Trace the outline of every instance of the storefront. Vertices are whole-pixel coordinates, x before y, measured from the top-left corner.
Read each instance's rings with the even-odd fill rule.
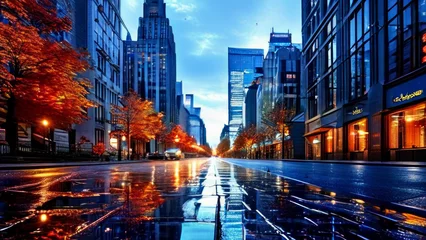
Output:
[[[348,146],[349,160],[363,160],[368,159],[368,138],[369,134],[368,129],[368,118],[363,118],[350,123],[347,126],[348,135],[347,133],[348,140],[347,142]]]
[[[306,140],[306,155],[307,159],[315,160],[328,159],[333,159],[334,155],[335,147],[334,143],[335,139],[335,133],[336,129],[329,127],[322,127],[311,132],[304,135]]]
[[[390,160],[403,161],[426,161],[426,85],[424,81],[426,76],[422,76],[412,80],[391,88],[387,90],[386,105],[389,111],[384,117],[386,132],[386,136],[385,140],[387,145],[387,151]]]

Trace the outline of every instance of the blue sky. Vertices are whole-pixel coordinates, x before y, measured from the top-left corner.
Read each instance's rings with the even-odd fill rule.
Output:
[[[301,0],[165,0],[167,7],[167,16],[171,22],[175,37],[177,57],[177,81],[183,81],[183,89],[185,94],[194,93],[195,105],[202,108],[201,115],[207,127],[207,140],[212,147],[218,144],[220,133],[224,124],[228,122],[227,109],[227,84],[228,80],[227,51],[228,47],[257,48],[263,48],[267,51],[270,30],[274,27],[276,33],[291,31],[294,43],[301,43]],[[143,15],[143,0],[122,0],[122,17],[134,40],[137,36],[138,18]]]

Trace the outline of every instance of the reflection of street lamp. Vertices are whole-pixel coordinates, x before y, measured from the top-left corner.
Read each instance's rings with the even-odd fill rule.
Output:
[[[43,141],[44,149],[46,149],[46,140],[48,133],[48,128],[49,122],[45,119],[43,119],[41,123],[42,123],[42,124],[45,128],[45,133],[43,137]],[[49,144],[49,150],[50,148],[50,142]]]

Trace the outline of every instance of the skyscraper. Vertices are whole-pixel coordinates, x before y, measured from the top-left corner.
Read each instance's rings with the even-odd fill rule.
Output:
[[[144,12],[143,17],[139,18],[138,36],[136,41],[127,40],[124,44],[125,47],[124,64],[125,73],[123,86],[125,91],[132,89],[139,93],[142,98],[153,102],[155,110],[165,114],[164,120],[166,124],[177,122],[176,99],[176,58],[174,37],[172,28],[169,20],[166,16],[166,5],[163,0],[146,0],[143,7]]]
[[[245,96],[245,87],[249,87],[251,84],[260,74],[256,73],[256,69],[263,66],[264,49],[228,48],[228,118],[230,139],[232,143],[239,129],[243,124],[243,112]]]

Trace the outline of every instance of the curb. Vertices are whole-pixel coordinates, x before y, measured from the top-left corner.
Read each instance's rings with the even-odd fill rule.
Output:
[[[374,161],[375,162],[363,161],[341,160],[312,160],[290,159],[254,159],[232,158],[221,158],[224,159],[230,159],[243,160],[252,161],[250,160],[259,161],[274,161],[291,162],[312,163],[333,164],[338,164],[359,165],[381,166],[398,167],[426,167],[426,162],[400,162],[384,161],[380,162]]]
[[[117,162],[93,162],[87,163],[83,162],[69,163],[71,164],[61,163],[50,163],[52,164],[46,163],[21,163],[20,165],[16,164],[18,163],[10,164],[12,166],[6,166],[9,164],[5,163],[6,164],[0,164],[0,170],[29,170],[34,169],[55,168],[73,167],[88,166],[93,166],[112,165],[133,164],[151,162],[148,160],[133,160],[135,161]],[[45,165],[38,165],[39,164],[47,164]],[[36,164],[36,165],[32,165],[32,164]]]
[[[393,167],[391,166],[400,167],[426,167],[426,162],[406,162],[408,163],[398,162],[385,161],[379,162],[358,161],[344,160],[307,160],[287,159],[277,159],[277,161],[292,162],[306,162],[311,163],[340,164],[361,165],[382,166],[388,166]]]

